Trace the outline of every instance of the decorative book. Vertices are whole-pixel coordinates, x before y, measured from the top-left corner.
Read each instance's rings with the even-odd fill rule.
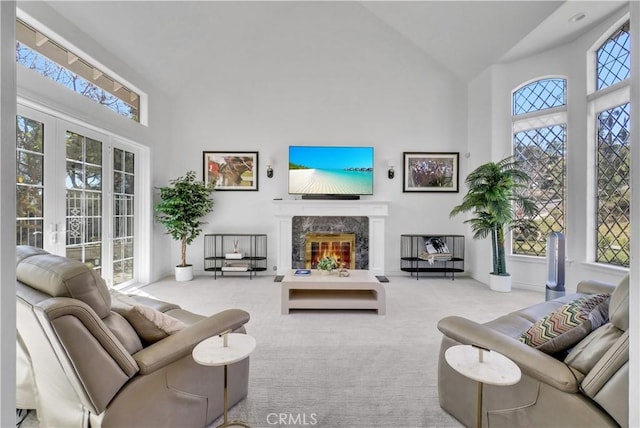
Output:
[[[239,252],[237,253],[226,253],[225,255],[225,259],[242,259],[243,257],[243,253]]]
[[[294,273],[295,276],[310,276],[311,274],[311,270],[307,269],[297,269]]]

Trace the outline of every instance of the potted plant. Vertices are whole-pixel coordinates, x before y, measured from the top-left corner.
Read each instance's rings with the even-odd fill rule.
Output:
[[[322,258],[317,262],[316,267],[321,274],[327,274],[329,273],[338,267],[337,261],[333,258],[328,256]]]
[[[181,264],[176,266],[175,273],[177,281],[190,281],[193,277],[192,265],[186,263],[186,249],[201,232],[201,225],[205,223],[199,220],[212,211],[214,202],[210,197],[214,188],[197,180],[195,171],[190,171],[184,176],[170,181],[168,186],[159,188],[161,202],[155,206],[156,220],[164,226],[167,232],[172,238],[181,242]]]
[[[523,229],[527,227],[537,210],[534,201],[529,197],[523,195],[521,191],[527,188],[531,180],[528,174],[520,168],[519,162],[512,157],[508,157],[496,163],[492,162],[481,165],[468,175],[465,181],[468,191],[461,204],[453,208],[450,214],[451,217],[463,212],[472,212],[472,217],[463,223],[469,223],[474,234],[473,239],[483,239],[490,235],[492,244],[493,268],[490,277],[490,289],[497,291],[511,291],[511,280],[506,268],[505,249],[505,227],[511,229]]]

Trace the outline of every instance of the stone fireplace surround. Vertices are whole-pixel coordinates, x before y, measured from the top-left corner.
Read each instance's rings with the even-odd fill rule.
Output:
[[[385,245],[385,220],[388,215],[388,201],[358,200],[311,200],[289,199],[287,200],[274,200],[274,212],[276,220],[276,246],[277,274],[283,275],[294,267],[292,263],[293,246],[293,217],[368,217],[368,269],[375,275],[384,275]]]

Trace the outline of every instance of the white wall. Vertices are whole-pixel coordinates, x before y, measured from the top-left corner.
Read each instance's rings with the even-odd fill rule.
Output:
[[[624,16],[625,11],[620,11],[571,43],[556,48],[512,63],[495,65],[483,75],[469,84],[469,150],[472,155],[470,159],[474,166],[486,161],[487,152],[493,161],[512,154],[511,94],[514,88],[539,78],[560,76],[567,79],[568,102],[567,121],[568,129],[567,154],[566,231],[567,248],[566,281],[567,290],[574,290],[578,281],[583,278],[591,278],[614,282],[618,281],[628,270],[589,263],[590,258],[588,234],[593,195],[589,184],[593,171],[588,167],[591,150],[587,143],[590,124],[585,121],[587,114],[587,53],[609,28]],[[544,289],[546,278],[546,264],[544,258],[513,256],[508,258],[508,268],[511,273],[514,287]],[[485,252],[490,252],[490,246],[486,243],[472,246],[476,251],[470,257],[480,262]],[[474,277],[485,282],[490,265],[487,258],[486,268],[472,271]],[[490,112],[486,112],[484,106],[491,106]],[[478,159],[477,153],[485,154]]]
[[[335,2],[268,2],[268,19],[251,21],[251,37],[230,37],[207,53],[212,61],[203,79],[187,79],[180,95],[173,100],[174,112],[171,176],[181,175],[190,170],[202,171],[202,151],[259,151],[259,192],[215,192],[215,211],[208,217],[204,232],[261,232],[269,234],[269,266],[275,265],[275,225],[271,201],[275,198],[287,198],[287,178],[288,146],[299,144],[335,145],[370,145],[375,147],[375,179],[373,199],[391,201],[386,233],[386,274],[399,273],[399,238],[401,233],[463,233],[462,218],[449,221],[449,210],[460,201],[461,194],[402,193],[402,151],[461,151],[461,164],[465,166],[466,137],[466,86],[358,4]],[[199,238],[189,247],[188,256],[196,271],[202,270],[203,239]],[[273,158],[274,178],[266,179],[265,160]],[[397,176],[392,181],[387,178],[387,161],[394,161]],[[174,243],[172,253],[176,263],[180,253]]]

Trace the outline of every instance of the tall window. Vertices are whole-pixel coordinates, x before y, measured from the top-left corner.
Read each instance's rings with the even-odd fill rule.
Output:
[[[627,87],[630,76],[630,44],[629,21],[618,28],[596,51],[596,92],[591,102],[609,106],[595,115],[596,139],[595,145],[596,155],[596,203],[595,258],[596,262],[628,267],[630,259],[630,140],[630,108],[628,91],[600,93],[598,91],[619,83]],[[622,97],[626,102],[620,103]]]
[[[513,95],[513,154],[532,179],[532,184],[526,192],[536,201],[538,212],[531,228],[516,232],[512,235],[512,253],[521,255],[546,256],[546,236],[552,232],[564,232],[565,223],[565,190],[566,100],[566,80],[553,78],[535,81],[515,91]]]
[[[117,79],[109,75],[88,61],[74,54],[71,50],[20,20],[16,22],[16,61],[27,68],[31,69],[48,78],[107,107],[116,112],[135,121],[139,121],[140,114],[140,96]]]

